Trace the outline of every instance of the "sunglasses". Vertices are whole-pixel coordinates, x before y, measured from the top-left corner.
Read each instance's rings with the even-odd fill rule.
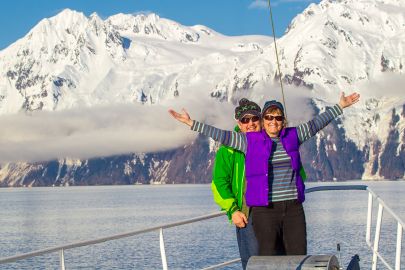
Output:
[[[282,121],[284,120],[284,116],[275,116],[267,114],[262,117],[266,120],[271,121],[274,119],[276,119],[276,121]]]
[[[260,119],[260,117],[258,116],[254,116],[252,117],[244,117],[240,119],[240,122],[244,124],[246,124],[250,122],[250,121],[255,122],[259,121]]]

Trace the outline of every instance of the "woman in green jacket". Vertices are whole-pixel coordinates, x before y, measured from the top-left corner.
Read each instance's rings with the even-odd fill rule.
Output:
[[[229,219],[235,224],[236,228],[237,241],[243,269],[246,269],[247,263],[250,257],[258,255],[258,244],[254,232],[251,219],[249,216],[249,209],[246,205],[244,197],[246,184],[245,181],[245,155],[240,151],[231,148],[227,146],[222,145],[217,152],[215,159],[213,174],[212,189],[215,202],[220,206],[222,210],[226,211]],[[235,131],[244,133],[252,131],[261,131],[260,121],[261,109],[256,103],[242,98],[239,102],[239,106],[235,108],[235,117],[237,124]]]

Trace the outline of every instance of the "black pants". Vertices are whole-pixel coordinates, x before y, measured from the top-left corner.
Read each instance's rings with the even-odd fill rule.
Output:
[[[254,231],[259,244],[259,255],[263,256],[268,255],[306,255],[307,251],[307,242],[305,214],[302,204],[295,200],[286,201],[270,203],[268,207],[252,207],[252,218]]]

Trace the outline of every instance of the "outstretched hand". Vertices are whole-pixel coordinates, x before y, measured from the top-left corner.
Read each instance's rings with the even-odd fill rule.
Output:
[[[183,123],[191,127],[193,123],[193,121],[190,117],[186,110],[183,107],[182,112],[183,113],[179,113],[171,109],[168,110],[169,114],[171,114],[174,118]]]
[[[347,96],[345,96],[344,92],[342,92],[340,97],[339,106],[343,109],[352,105],[358,102],[360,97],[360,94],[356,93],[356,92],[351,94]]]

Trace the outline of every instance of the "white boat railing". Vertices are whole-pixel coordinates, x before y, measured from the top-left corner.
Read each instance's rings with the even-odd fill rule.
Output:
[[[369,191],[368,202],[366,236],[366,241],[373,253],[372,264],[372,270],[377,270],[377,260],[380,259],[388,269],[395,270],[400,270],[401,264],[401,246],[404,223],[384,202],[379,196],[374,193],[371,189],[364,185],[341,185],[337,186],[321,186],[308,188],[305,193],[310,193],[320,191],[347,190],[365,190]],[[134,236],[154,231],[159,231],[159,240],[162,265],[162,269],[167,270],[168,268],[164,242],[163,229],[166,229],[192,223],[203,221],[225,215],[224,212],[218,212],[211,214],[197,217],[163,225],[137,230],[91,240],[79,242],[38,250],[9,257],[0,258],[0,265],[10,263],[51,253],[59,252],[60,264],[60,269],[65,270],[65,263],[64,254],[65,250],[94,245],[105,242]],[[396,221],[398,226],[397,231],[397,238],[396,249],[395,266],[393,267],[387,262],[379,252],[379,245],[382,219],[384,208]],[[378,201],[378,213],[376,223],[376,228],[373,242],[371,242],[371,231],[373,200]],[[239,262],[241,258],[238,258],[205,268],[205,270],[212,269],[217,269]]]
[[[393,270],[401,270],[401,262],[402,238],[403,230],[405,223],[394,212],[394,211],[387,206],[384,201],[369,188],[366,189],[369,191],[368,202],[367,224],[366,237],[366,241],[373,253],[372,264],[372,270],[377,270],[377,259],[379,258],[384,264],[388,269]],[[396,220],[397,224],[396,249],[395,264],[394,268],[385,260],[379,252],[379,245],[381,228],[383,213],[384,209]],[[371,233],[372,213],[373,201],[378,201],[378,212],[377,216],[375,233],[374,238],[374,243],[371,242]]]
[[[368,207],[367,214],[366,237],[366,242],[373,254],[372,261],[371,269],[376,270],[377,266],[378,258],[390,270],[401,270],[401,262],[402,240],[403,230],[405,223],[395,213],[391,208],[387,206],[385,202],[370,188],[364,185],[341,185],[339,186],[321,186],[307,189],[306,193],[317,191],[344,190],[368,190]],[[396,249],[395,264],[394,266],[390,265],[382,255],[379,251],[379,247],[381,228],[383,213],[384,209],[394,218],[397,223]],[[378,201],[378,212],[376,222],[375,232],[374,236],[374,240],[372,243],[371,241],[372,215],[373,209],[373,201]]]
[[[65,265],[64,254],[65,250],[67,250],[81,247],[93,245],[105,242],[134,236],[155,231],[159,232],[159,237],[160,249],[162,264],[162,269],[168,270],[165,248],[164,244],[163,229],[166,229],[196,222],[203,221],[225,215],[224,212],[214,212],[216,213],[201,216],[176,222],[152,227],[147,228],[139,230],[131,231],[123,233],[87,241],[77,242],[65,245],[58,246],[35,251],[14,256],[2,258],[0,260],[0,265],[3,264],[15,262],[25,259],[31,258],[55,252],[59,252],[60,260],[60,269],[65,270]],[[223,263],[217,266],[218,268],[232,264],[241,260],[239,259],[235,259]],[[205,268],[208,269],[215,269],[213,268]]]

